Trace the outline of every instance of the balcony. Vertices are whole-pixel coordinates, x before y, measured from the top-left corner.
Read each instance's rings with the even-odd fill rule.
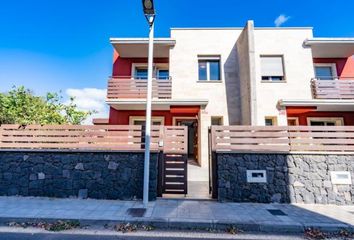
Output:
[[[108,82],[107,99],[145,99],[147,96],[147,79],[138,79],[130,77],[112,77]],[[153,87],[152,95],[153,99],[171,99],[172,91],[172,81],[170,77],[169,78],[159,79],[154,78],[152,83]]]
[[[313,96],[316,99],[354,99],[354,77],[346,79],[348,78],[338,80],[338,79],[321,80],[317,79],[312,79],[311,84]]]

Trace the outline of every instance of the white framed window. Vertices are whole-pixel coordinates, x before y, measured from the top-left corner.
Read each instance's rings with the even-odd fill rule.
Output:
[[[186,117],[180,116],[182,117],[172,117],[173,126],[178,126],[179,122],[179,121],[184,120],[198,120],[198,118],[196,117]]]
[[[267,183],[267,179],[266,170],[247,170],[247,182],[250,183]]]
[[[130,116],[129,119],[129,124],[132,125],[140,125],[144,126],[145,124],[146,118],[143,116]],[[164,125],[164,117],[152,117],[152,125]]]
[[[169,71],[168,69],[164,68],[157,68],[156,71],[156,75],[157,79],[159,79],[163,80],[168,79],[170,78]]]
[[[287,120],[288,126],[298,126],[299,124],[299,118],[297,117],[288,117]]]
[[[336,63],[315,63],[314,65],[315,75],[316,79],[323,80],[334,80],[338,78],[337,75]]]
[[[331,179],[332,184],[339,185],[351,185],[352,183],[351,175],[349,171],[330,171]]]
[[[265,119],[265,126],[276,126],[277,124],[277,117],[275,116],[266,116]]]
[[[148,77],[148,67],[142,66],[136,66],[134,69],[134,75],[133,73],[134,79],[147,79]]]
[[[278,82],[285,81],[285,74],[283,56],[281,55],[262,55],[260,56],[261,60],[261,71],[262,81],[269,82]]]
[[[213,56],[203,57],[199,56],[198,59],[198,70],[199,78],[198,76],[199,81],[221,81],[221,65],[220,56],[216,56],[212,57]]]
[[[131,74],[132,78],[137,79],[147,79],[148,77],[148,67],[147,63],[133,63],[132,65],[132,69]],[[169,69],[168,64],[162,63],[158,63],[153,65],[153,77],[161,80],[168,79],[170,78],[169,73]]]
[[[220,116],[212,116],[211,119],[211,126],[222,126],[223,124],[223,118],[222,116],[218,117]]]
[[[316,118],[312,117],[308,117],[307,120],[308,125],[311,126],[343,126],[344,124],[344,119],[342,118],[319,118],[321,117]]]

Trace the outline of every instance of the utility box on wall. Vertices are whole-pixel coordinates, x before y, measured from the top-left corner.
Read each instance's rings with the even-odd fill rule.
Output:
[[[266,170],[247,170],[247,182],[250,183],[267,183],[267,177]]]

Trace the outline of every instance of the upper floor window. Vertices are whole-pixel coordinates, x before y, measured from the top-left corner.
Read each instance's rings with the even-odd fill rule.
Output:
[[[207,57],[209,58],[204,57],[200,57],[198,61],[199,67],[199,81],[220,81],[221,79],[221,73],[220,66],[221,68],[220,61],[220,57]]]
[[[328,63],[330,64],[315,64],[315,74],[317,79],[324,80],[332,80],[336,78],[337,76],[336,69],[336,65],[334,64]]]
[[[147,67],[136,67],[135,69],[134,78],[139,79],[147,79],[148,77],[148,71]]]
[[[170,75],[169,77],[169,70],[167,69],[158,69],[156,70],[157,72],[157,78],[160,79],[169,79]]]
[[[261,69],[262,81],[276,81],[274,82],[280,81],[284,81],[285,79],[284,70],[283,57],[281,56],[261,56]]]
[[[148,68],[147,64],[133,63],[132,66],[132,76],[136,79],[142,79],[146,80],[148,77]],[[153,69],[153,78],[162,79],[168,79],[170,78],[169,73],[168,65],[164,64],[154,64]]]

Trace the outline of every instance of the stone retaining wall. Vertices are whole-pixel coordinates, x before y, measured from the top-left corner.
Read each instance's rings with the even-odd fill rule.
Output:
[[[269,203],[270,202],[293,203],[301,203],[336,204],[341,205],[354,203],[354,185],[338,185],[332,184],[330,171],[348,171],[351,173],[352,183],[354,183],[354,155],[292,154],[251,154],[229,153],[216,153],[217,167],[218,199],[222,201],[249,202]],[[266,170],[267,179],[267,183],[247,183],[246,170]]]
[[[142,199],[143,185],[144,153],[140,152],[53,152],[46,151],[40,152],[19,151],[21,152],[0,151],[0,195],[5,196],[12,196],[16,195],[25,196],[39,196],[63,198],[72,197],[102,199],[118,199],[123,200],[138,199]],[[150,173],[150,199],[155,199],[157,195],[157,174],[158,154],[151,154]]]

